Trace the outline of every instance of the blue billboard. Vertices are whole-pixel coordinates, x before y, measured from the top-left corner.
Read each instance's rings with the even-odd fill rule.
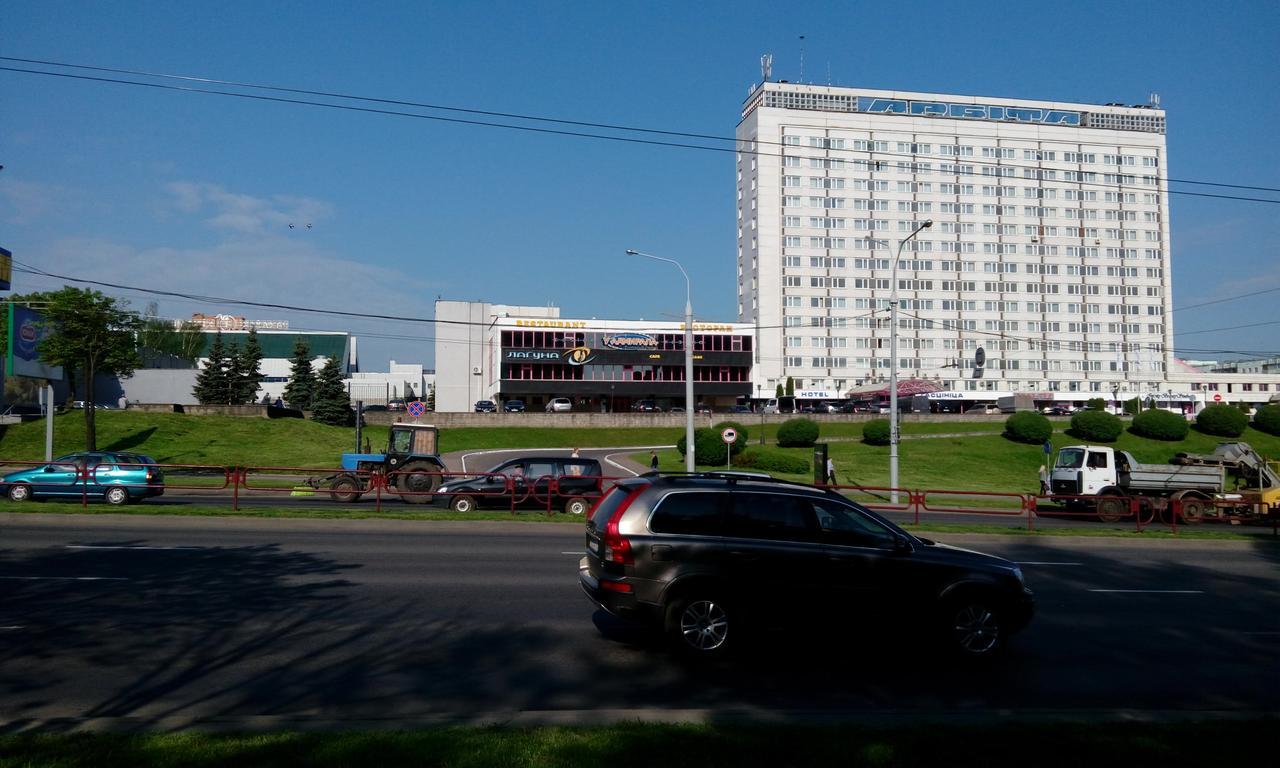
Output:
[[[59,366],[49,366],[39,359],[38,346],[45,337],[52,334],[53,330],[40,313],[27,307],[23,307],[9,304],[9,331],[7,365],[7,375],[42,379],[59,380],[63,379],[63,369]]]

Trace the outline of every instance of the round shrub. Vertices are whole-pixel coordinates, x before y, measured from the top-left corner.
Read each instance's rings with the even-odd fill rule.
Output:
[[[1016,412],[1006,420],[1004,436],[1009,439],[1021,443],[1039,445],[1049,439],[1053,432],[1052,425],[1048,418],[1039,413],[1031,411]]]
[[[1092,410],[1097,410],[1101,411],[1106,409],[1106,401],[1102,398],[1091,398],[1086,401],[1086,408]]]
[[[819,436],[819,425],[812,420],[804,418],[794,418],[783,422],[779,427],[777,433],[777,444],[781,447],[808,447],[813,445]]]
[[[1133,434],[1152,439],[1168,441],[1181,441],[1187,436],[1189,429],[1189,424],[1183,416],[1163,409],[1149,409],[1134,417],[1130,429]]]
[[[1280,436],[1280,404],[1269,404],[1259,407],[1254,417],[1253,424],[1256,429],[1272,435]]]
[[[1124,401],[1123,408],[1124,413],[1132,415],[1139,413],[1143,407],[1140,399],[1135,397]]]
[[[1117,416],[1103,411],[1087,410],[1076,414],[1071,419],[1071,431],[1074,436],[1088,441],[1109,443],[1115,441],[1123,431],[1123,423]]]
[[[810,461],[804,457],[781,451],[760,448],[756,447],[734,457],[734,467],[748,468],[760,471],[793,474],[807,474],[811,472]]]
[[[1196,417],[1196,428],[1205,434],[1227,437],[1237,437],[1243,434],[1248,424],[1248,417],[1237,408],[1226,404],[1215,404],[1206,406]]]
[[[744,450],[748,443],[749,439],[749,433],[747,428],[742,423],[735,421],[727,420],[715,424],[713,428],[718,435],[722,433],[725,428],[733,428],[737,434],[737,439],[733,445],[733,453],[736,455]]]
[[[867,422],[863,428],[863,441],[868,444],[873,445],[889,445],[890,441],[891,429],[889,420],[883,419],[875,419]]]

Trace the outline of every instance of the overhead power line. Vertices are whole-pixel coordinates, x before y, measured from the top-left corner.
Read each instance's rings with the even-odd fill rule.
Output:
[[[211,88],[203,88],[12,67],[0,67],[3,71],[175,91],[343,110],[364,113],[432,120],[442,122],[628,143],[726,153],[737,153],[762,156],[766,153],[733,147],[722,147],[548,128],[430,115],[399,110],[364,107],[273,96],[268,96]],[[465,108],[396,99],[390,99],[173,74],[65,63],[45,60],[0,56],[0,60],[98,72],[164,79],[404,107],[410,107],[544,123],[719,142],[737,142],[737,138],[681,131],[674,131]],[[1167,189],[1168,194],[1261,203],[1280,204],[1280,200]],[[1166,178],[1167,183],[1182,183],[1261,191],[1280,192],[1280,188],[1241,185],[1226,183]],[[954,158],[949,161],[979,167],[1019,168],[1045,170],[1039,166],[976,162]],[[888,157],[920,157],[914,153],[876,152],[870,150],[832,149],[826,151],[855,153]],[[1071,183],[1082,187],[1123,188],[1123,183],[1076,181]],[[782,148],[782,143],[756,140],[755,145]],[[990,177],[996,182],[1005,177]]]

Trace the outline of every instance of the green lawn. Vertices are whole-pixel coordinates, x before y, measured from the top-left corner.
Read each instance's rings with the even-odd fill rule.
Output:
[[[858,725],[789,726],[783,725],[617,725],[594,728],[544,727],[441,728],[395,732],[212,734],[193,732],[170,734],[46,734],[0,736],[0,768],[138,768],[168,766],[257,768],[403,766],[478,768],[484,766],[523,767],[646,768],[658,762],[671,768],[721,766],[773,768],[780,766],[841,766],[879,768],[906,766],[1076,768],[1081,765],[1160,766],[1164,768],[1266,765],[1273,750],[1275,719],[1258,718],[1244,721],[1152,723],[998,723],[968,726],[918,725],[887,729]]]

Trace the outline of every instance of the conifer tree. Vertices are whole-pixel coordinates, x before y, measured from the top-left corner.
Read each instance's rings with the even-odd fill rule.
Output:
[[[309,345],[304,339],[298,338],[295,342],[293,354],[290,360],[291,370],[290,378],[284,390],[284,398],[291,407],[302,409],[311,409],[316,380],[315,372],[312,367]]]
[[[352,411],[350,406],[349,395],[345,387],[339,361],[332,357],[325,364],[316,380],[313,397],[312,418],[316,421],[333,426],[348,426],[351,422]]]
[[[260,367],[264,355],[254,328],[250,328],[244,347],[236,358],[235,372],[236,402],[241,403],[247,403],[254,402],[263,377]]]
[[[205,366],[197,375],[193,393],[200,404],[226,404],[229,380],[227,376],[228,363],[222,335],[220,331],[216,334],[206,357],[207,361]]]

